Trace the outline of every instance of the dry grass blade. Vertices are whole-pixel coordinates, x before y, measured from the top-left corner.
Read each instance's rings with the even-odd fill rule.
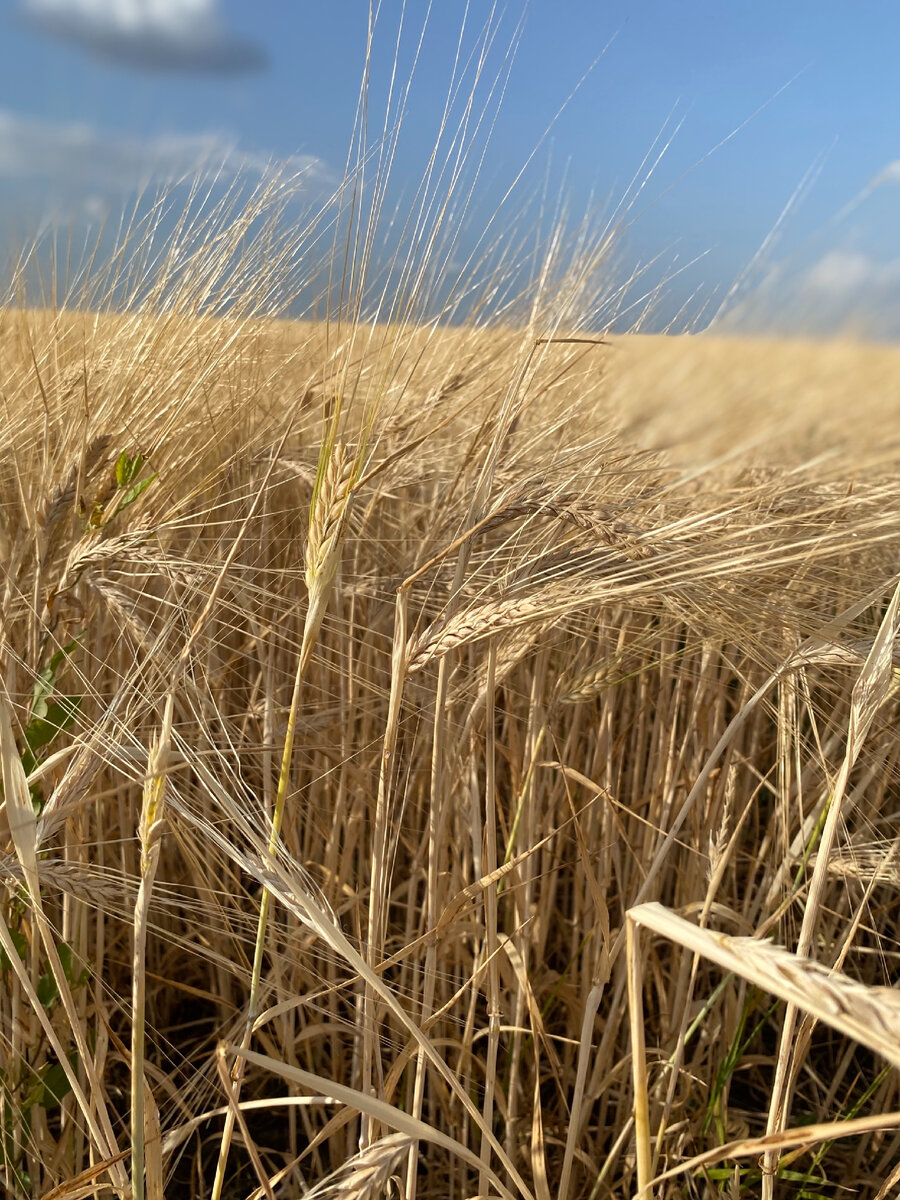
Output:
[[[303,1087],[355,1108],[390,1128],[394,1129],[406,1139],[434,1143],[478,1169],[482,1168],[482,1162],[468,1147],[383,1101],[322,1077],[251,1051],[233,1047],[233,1052],[264,1070],[277,1074]],[[513,1195],[491,1169],[487,1171],[490,1181],[504,1200],[513,1200]]]
[[[4,807],[9,834],[23,873],[25,883],[32,896],[40,892],[37,852],[37,824],[25,773],[13,730],[12,710],[5,688],[0,695],[0,753],[2,760]]]
[[[94,1067],[65,972],[43,908],[37,852],[37,822],[26,780],[26,774],[13,733],[11,707],[6,690],[0,690],[0,751],[5,809],[12,841],[22,869],[30,905],[71,1032],[83,1062],[92,1100],[86,1096],[70,1059],[39,998],[32,982],[25,971],[5,920],[0,924],[0,935],[7,958],[15,970],[20,983],[54,1050],[102,1157],[108,1161],[110,1175],[117,1190],[124,1195],[128,1187],[127,1174],[116,1152],[116,1141],[104,1098],[102,1083]]]
[[[634,1119],[637,1162],[638,1200],[649,1200],[651,1195],[652,1153],[650,1127],[643,1002],[642,998],[643,978],[639,944],[635,929],[637,922],[633,915],[638,910],[631,910],[626,927],[627,941],[626,950],[628,990],[628,1003],[630,1018],[632,1075],[634,1094]]]
[[[784,948],[751,938],[730,936],[700,928],[654,901],[629,910],[629,920],[635,925],[646,928],[684,947],[810,1014],[880,1054],[895,1066],[900,1066],[900,993],[893,988],[868,986],[810,960],[799,957]]]
[[[839,823],[846,818],[845,796],[851,772],[857,761],[877,712],[886,700],[894,684],[894,649],[900,627],[900,582],[898,582],[852,692],[846,749],[830,800],[819,847],[819,857],[813,872],[797,945],[797,955],[806,956],[811,952],[824,898],[827,878],[827,864],[835,843]],[[785,1124],[791,1096],[791,1065],[794,1055],[795,1009],[790,1005],[785,1016],[770,1106],[767,1133],[778,1132]],[[771,1168],[763,1178],[763,1200],[771,1200],[774,1176]],[[769,1154],[766,1165],[773,1167],[773,1157]]]
[[[96,1196],[98,1179],[109,1170],[112,1164],[109,1160],[91,1165],[74,1177],[44,1193],[40,1200],[82,1200],[83,1197]],[[120,1161],[124,1161],[128,1154],[126,1150],[115,1157]]]
[[[259,1152],[249,1131],[244,1114],[236,1098],[226,1061],[226,1044],[220,1044],[216,1051],[216,1067],[227,1098],[230,1114],[240,1130],[244,1144],[259,1182],[258,1192],[268,1200],[275,1200],[272,1184],[264,1168]]]
[[[693,1157],[664,1172],[650,1181],[651,1188],[682,1175],[727,1159],[754,1158],[766,1153],[813,1146],[821,1142],[873,1132],[888,1131],[900,1127],[900,1111],[879,1115],[804,1126],[757,1138],[739,1139]]]

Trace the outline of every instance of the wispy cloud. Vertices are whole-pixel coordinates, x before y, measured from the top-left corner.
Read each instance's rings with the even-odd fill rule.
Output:
[[[278,161],[259,154],[240,151],[233,140],[221,133],[174,134],[145,139],[110,134],[87,123],[60,123],[44,121],[7,110],[0,110],[0,176],[24,180],[56,181],[103,190],[120,192],[145,187],[152,183],[171,183],[200,174],[220,174],[231,178],[242,171],[258,174],[273,167],[303,183],[326,185],[331,181],[331,173],[317,157],[299,155]]]
[[[804,291],[812,299],[826,299],[833,302],[862,297],[880,298],[886,293],[894,295],[900,287],[900,262],[896,259],[878,260],[860,252],[836,249],[827,253],[813,265],[803,280]]]
[[[217,0],[20,0],[18,11],[21,18],[38,31],[71,43],[90,53],[108,60],[148,70],[202,72],[217,74],[233,74],[262,69],[266,63],[265,53],[257,43],[229,30],[219,10]]]
[[[784,262],[775,265],[717,326],[724,331],[731,329],[744,332],[859,337],[869,339],[894,340],[900,337],[900,257],[889,256],[877,257],[855,249],[832,248],[806,264]]]
[[[298,155],[282,160],[242,151],[232,139],[221,133],[173,134],[144,139],[112,134],[90,124],[48,122],[0,108],[0,177],[14,186],[6,188],[6,208],[27,206],[38,221],[85,217],[93,221],[114,210],[123,199],[157,187],[169,187],[201,178],[218,180],[227,187],[243,176],[251,182],[271,172],[300,193],[320,193],[332,190],[336,179],[325,163],[314,156]]]
[[[714,324],[716,330],[821,336],[844,336],[873,340],[900,340],[900,245],[896,236],[895,199],[890,193],[900,185],[900,159],[888,161],[832,218],[811,233],[784,258],[757,256],[755,271],[743,273],[740,288],[732,288],[727,307],[717,315]]]
[[[894,160],[886,165],[875,177],[870,186],[872,188],[886,184],[895,185],[900,184],[900,160]]]

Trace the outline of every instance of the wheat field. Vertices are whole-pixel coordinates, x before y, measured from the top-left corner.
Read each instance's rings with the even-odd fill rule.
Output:
[[[9,1197],[407,1197],[599,1200],[615,1197],[889,1197],[900,1180],[898,952],[898,524],[897,349],[699,336],[603,336],[584,288],[604,255],[583,245],[564,271],[537,269],[518,306],[435,320],[416,256],[366,310],[366,250],[332,251],[345,292],[314,320],[291,320],[273,296],[305,243],[264,220],[272,192],[170,229],[137,223],[104,269],[74,270],[69,287],[28,291],[23,271],[0,314],[0,630],[1,648],[0,1174]]]

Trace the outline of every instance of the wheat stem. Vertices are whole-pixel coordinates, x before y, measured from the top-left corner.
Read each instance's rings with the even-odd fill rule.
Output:
[[[340,441],[330,448],[323,447],[325,469],[319,475],[320,486],[314,491],[305,559],[308,603],[289,710],[274,806],[269,829],[267,853],[271,859],[277,853],[290,783],[292,760],[304,678],[327,606],[331,587],[339,562],[342,539],[348,516],[353,479],[357,468]],[[264,886],[258,916],[246,1019],[239,1047],[248,1050],[258,1014],[265,947],[272,893]],[[229,1151],[232,1140],[247,1060],[239,1056],[235,1061],[229,1110],[225,1120],[212,1192],[212,1200],[221,1200]]]

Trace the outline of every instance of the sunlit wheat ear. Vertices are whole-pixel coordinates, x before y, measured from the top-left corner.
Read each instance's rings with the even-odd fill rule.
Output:
[[[560,699],[563,704],[576,704],[590,701],[598,696],[605,688],[614,685],[623,668],[610,661],[603,661],[584,672],[564,681]]]
[[[41,567],[51,558],[65,523],[61,519],[70,515],[79,493],[90,481],[93,474],[102,463],[111,438],[105,434],[94,437],[81,454],[70,463],[61,480],[55,485],[51,494],[37,514],[37,524],[42,542]]]
[[[305,557],[305,580],[308,591],[308,607],[305,621],[299,670],[304,671],[313,648],[327,607],[331,587],[339,565],[343,538],[347,526],[357,463],[342,442],[336,441],[326,459],[320,480],[314,492]]]
[[[171,748],[174,696],[169,692],[161,728],[150,749],[138,831],[140,846],[140,882],[134,913],[133,995],[131,1093],[132,1179],[132,1200],[162,1200],[163,1188],[159,1115],[151,1089],[145,1080],[144,1064],[145,1054],[146,954],[149,910],[152,890],[160,855],[160,842],[165,826],[165,802],[166,776]]]
[[[900,885],[900,845],[895,841],[882,847],[870,846],[861,847],[851,846],[833,853],[828,860],[827,868],[830,876],[835,877],[856,879],[868,885],[877,883],[895,889]],[[818,863],[818,855],[814,855],[809,861],[814,870]]]
[[[483,533],[492,528],[523,517],[547,516],[594,535],[598,542],[619,550],[629,558],[642,561],[653,557],[654,549],[640,540],[642,534],[623,521],[586,504],[582,497],[569,493],[549,495],[537,492],[514,497],[509,504],[499,509],[484,522]]]
[[[501,600],[467,609],[427,628],[409,647],[408,672],[414,674],[458,647],[482,640],[500,632],[524,626],[547,616],[552,607],[540,599],[527,597],[505,600]]]

